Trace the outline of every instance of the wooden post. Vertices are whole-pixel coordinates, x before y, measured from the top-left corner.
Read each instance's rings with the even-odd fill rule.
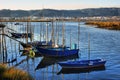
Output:
[[[7,62],[7,56],[8,58],[7,52],[6,41],[5,36],[3,36],[4,41],[4,45],[5,57],[5,62]],[[3,33],[4,35],[4,30]]]
[[[7,50],[5,37],[6,36],[2,35],[2,44],[3,56],[3,62],[8,62],[7,61]],[[4,30],[5,24],[4,27],[2,29],[2,34],[5,34]],[[6,61],[4,61],[4,60],[5,60]]]
[[[4,43],[3,39],[4,41],[3,36],[2,34],[2,43],[3,44],[1,44],[3,57],[3,64],[4,62],[4,44],[3,43]],[[4,30],[2,27],[2,33],[3,35],[3,30]]]
[[[0,54],[2,51],[2,35],[0,35]],[[0,34],[2,34],[2,29],[0,27]]]

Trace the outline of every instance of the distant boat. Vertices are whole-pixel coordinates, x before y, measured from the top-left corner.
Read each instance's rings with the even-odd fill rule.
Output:
[[[40,53],[41,54],[45,56],[54,57],[65,57],[74,55],[78,55],[79,49],[70,49],[67,47],[64,48],[60,47],[55,48],[51,47],[50,48],[46,47],[48,48],[42,47],[37,46],[36,48]]]
[[[16,23],[13,25],[23,25],[20,23]]]
[[[57,63],[63,68],[73,68],[86,69],[95,68],[99,67],[103,67],[105,65],[106,61],[102,59],[95,59],[91,60],[87,60],[73,61],[61,62]]]
[[[28,38],[26,37],[31,38],[32,37],[32,33],[11,33],[12,37],[17,38]]]

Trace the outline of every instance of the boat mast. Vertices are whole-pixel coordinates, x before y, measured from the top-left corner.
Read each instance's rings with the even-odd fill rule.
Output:
[[[64,33],[65,29],[64,31],[65,23],[63,19],[63,21],[62,32],[62,47],[65,47],[65,39],[64,36],[65,38]]]
[[[26,43],[28,43],[28,33],[29,29],[28,31],[29,27],[30,17],[28,17],[27,22],[27,32]]]
[[[90,60],[90,33],[88,33],[88,60]]]
[[[71,26],[70,29],[70,50],[72,45],[71,44],[72,39],[71,41],[71,34],[72,36],[71,30]]]
[[[58,41],[59,39],[58,34],[59,30],[58,23],[56,20],[56,45],[58,45]]]
[[[54,46],[54,25],[52,20],[52,31],[51,35],[52,41],[52,46]]]
[[[48,42],[48,21],[46,24],[46,45]]]
[[[79,37],[80,33],[80,19],[78,19],[78,48],[79,50],[80,40],[80,35]]]
[[[31,23],[30,21],[29,25],[30,23],[29,27],[30,25],[30,40],[32,43],[33,39],[33,36]]]
[[[40,22],[40,41],[42,41],[42,22]]]

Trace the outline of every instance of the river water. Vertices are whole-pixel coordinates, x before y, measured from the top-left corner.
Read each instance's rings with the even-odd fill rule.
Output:
[[[80,48],[79,54],[79,58],[75,57],[58,59],[56,58],[50,58],[39,56],[38,56],[34,58],[27,58],[27,56],[22,56],[22,52],[19,52],[19,46],[18,42],[12,40],[8,38],[6,38],[7,40],[8,60],[12,58],[15,59],[13,58],[17,57],[17,61],[14,62],[9,64],[9,66],[14,66],[17,68],[24,70],[28,72],[37,80],[119,80],[120,78],[120,37],[120,31],[110,30],[96,28],[96,26],[92,26],[84,24],[84,22],[81,22],[80,25],[80,34],[78,35],[78,24],[77,22],[67,22],[64,24],[65,28],[65,32],[66,44],[68,46],[70,46],[70,36],[71,38],[71,44],[76,43],[78,46],[78,42],[79,44],[79,50]],[[62,68],[57,64],[57,62],[69,60],[75,60],[75,59],[79,60],[88,59],[88,55],[90,49],[90,59],[94,59],[99,58],[105,59],[107,61],[104,69],[100,69],[83,72],[79,71],[80,70],[74,71],[72,70],[61,72]],[[40,27],[36,26],[33,24],[40,24],[38,23],[31,23],[34,25],[34,36],[34,40],[38,40],[40,39],[39,34]],[[59,26],[60,24],[59,33],[60,36],[59,41],[60,45],[62,41],[61,35],[62,37],[62,32],[60,32],[62,29],[60,26],[62,26],[60,23]],[[20,27],[20,28],[16,30],[20,31],[23,30],[24,32],[24,29]],[[19,39],[19,40],[24,41],[23,39]],[[49,39],[50,37],[50,32],[49,34]],[[79,35],[80,39],[78,39],[78,37]],[[2,54],[0,54],[1,58],[2,56]],[[90,48],[87,46],[90,45]],[[23,49],[21,46],[20,49]],[[2,62],[2,58],[0,61]],[[50,28],[49,30],[51,30]],[[77,41],[79,40],[79,42]],[[90,43],[89,41],[90,39]],[[43,32],[44,34],[44,31]],[[13,47],[14,46],[16,47]]]

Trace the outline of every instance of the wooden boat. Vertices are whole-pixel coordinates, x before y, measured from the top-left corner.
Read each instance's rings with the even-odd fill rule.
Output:
[[[58,32],[57,34],[56,41],[55,43],[54,30],[54,26],[53,26],[52,27],[52,32],[51,36],[52,44],[51,46],[41,46],[43,47],[39,46],[36,46],[36,48],[38,51],[39,52],[43,55],[45,56],[54,57],[66,57],[76,55],[78,55],[79,49],[77,49],[77,44],[73,44],[71,48],[71,45],[70,47],[66,47],[65,44],[65,38],[64,33],[65,32],[64,29],[65,26],[63,21],[62,32],[62,43],[60,46],[58,42],[59,40],[58,36],[59,37]],[[71,44],[71,39],[70,42]],[[52,22],[52,26],[53,24]]]
[[[92,68],[86,69],[87,68],[82,69],[78,68],[62,68],[57,74],[57,75],[62,74],[74,74],[83,73],[87,73],[95,71],[104,71],[106,69],[105,66],[101,66],[101,67]]]
[[[79,49],[70,49],[67,47],[63,47],[65,48],[59,47],[56,48],[50,47],[51,48],[47,47],[48,48],[43,47],[39,47],[37,46],[36,48],[40,53],[41,54],[45,56],[54,57],[65,57],[74,55],[78,55]]]
[[[101,67],[105,65],[106,61],[102,59],[94,59],[92,60],[87,60],[73,61],[61,62],[57,63],[63,68],[74,68],[87,69],[99,67]]]
[[[89,47],[88,51],[89,49],[88,53],[89,52],[88,56],[88,60],[83,60],[71,61],[63,62],[57,63],[63,68],[74,68],[85,69],[89,69],[94,68],[101,67],[105,65],[106,61],[102,59],[90,59],[90,39],[89,42],[88,49]]]
[[[17,38],[28,38],[26,37],[31,38],[32,36],[32,34],[30,33],[11,33],[12,37]]]

